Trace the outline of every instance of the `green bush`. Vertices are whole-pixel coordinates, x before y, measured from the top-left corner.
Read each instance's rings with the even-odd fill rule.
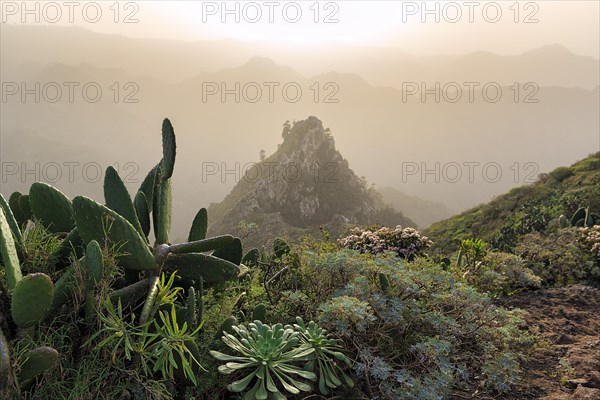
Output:
[[[546,286],[563,286],[575,283],[582,282],[596,285],[600,284],[600,270],[598,263],[594,261],[594,254],[582,244],[582,228],[566,228],[549,234],[531,233],[522,237],[516,249],[515,253],[522,257],[526,266],[542,279],[542,284]]]
[[[519,374],[518,366],[534,339],[519,327],[524,323],[519,311],[510,312],[493,305],[487,295],[480,293],[447,271],[424,259],[409,263],[390,252],[375,255],[363,254],[348,250],[333,251],[307,251],[302,254],[302,265],[296,275],[283,282],[281,289],[286,291],[285,283],[295,285],[295,293],[301,292],[304,296],[307,315],[318,314],[318,321],[322,326],[341,338],[355,360],[354,371],[357,382],[353,396],[357,398],[412,399],[447,398],[455,388],[470,389],[481,384],[480,391],[505,392],[513,387]],[[494,363],[503,356],[515,361],[514,367],[508,368],[508,363]],[[288,319],[297,308],[290,306]],[[288,305],[280,304],[282,310]]]

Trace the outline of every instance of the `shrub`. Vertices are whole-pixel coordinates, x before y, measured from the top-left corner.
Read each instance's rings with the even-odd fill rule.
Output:
[[[302,264],[298,273],[303,279],[294,281],[296,291],[302,291],[306,296],[306,313],[311,314],[318,312],[318,323],[344,341],[344,346],[356,361],[354,368],[357,384],[350,398],[412,399],[446,398],[451,395],[453,388],[458,387],[467,390],[480,385],[479,391],[506,391],[513,387],[519,373],[518,366],[534,339],[520,328],[523,323],[520,311],[507,311],[492,304],[489,297],[478,292],[455,276],[425,259],[409,263],[390,251],[371,256],[344,249],[331,252],[305,252],[302,256]],[[515,362],[513,369],[508,362],[494,365],[494,360],[500,359],[508,353]]]
[[[493,296],[502,294],[507,295],[529,289],[536,289],[541,287],[541,278],[537,276],[527,267],[521,258],[512,254],[501,252],[488,252],[488,244],[480,240],[467,239],[461,243],[457,261],[453,266],[453,270],[468,283],[483,292],[488,292]]]
[[[582,228],[567,228],[546,235],[539,233],[531,233],[522,237],[515,252],[525,260],[526,266],[542,279],[543,286],[562,286],[580,282],[598,285],[600,281],[600,270],[592,252],[582,244]],[[594,232],[592,227],[588,232]]]

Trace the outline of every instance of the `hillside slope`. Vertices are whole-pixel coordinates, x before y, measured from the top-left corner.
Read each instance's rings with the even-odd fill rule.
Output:
[[[511,251],[519,236],[532,232],[542,232],[557,225],[560,214],[570,218],[579,207],[589,207],[590,212],[600,214],[600,151],[568,167],[560,167],[547,174],[541,174],[535,183],[515,188],[485,204],[480,205],[449,219],[434,224],[425,232],[434,242],[433,252],[447,254],[456,250],[461,240],[469,238],[480,238],[490,243],[494,248]]]

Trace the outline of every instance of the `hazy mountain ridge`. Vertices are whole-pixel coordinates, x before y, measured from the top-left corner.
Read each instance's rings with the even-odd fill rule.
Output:
[[[258,42],[253,43],[229,40],[183,42],[172,40],[136,39],[123,36],[102,34],[76,27],[22,26],[2,24],[3,59],[0,63],[4,72],[21,73],[21,64],[32,60],[41,63],[59,61],[71,64],[89,63],[101,67],[120,67],[131,73],[151,76],[174,83],[190,78],[202,72],[213,72],[238,65],[258,54],[272,59],[279,63],[290,65],[307,76],[331,70],[356,73],[362,76],[373,86],[393,86],[401,89],[404,82],[456,82],[489,81],[509,86],[515,82],[535,82],[541,86],[554,85],[568,87],[580,87],[590,89],[600,84],[600,78],[597,73],[600,61],[592,57],[576,55],[560,45],[551,45],[514,55],[499,55],[487,52],[475,52],[461,56],[447,55],[419,57],[395,48],[368,46],[352,46],[340,43],[330,43],[311,49],[292,44],[281,45]],[[29,49],[25,56],[16,42]],[[121,55],[116,60],[114,53]]]
[[[333,129],[337,147],[355,170],[379,187],[394,187],[409,195],[444,204],[451,209],[464,210],[522,183],[529,170],[524,170],[525,163],[533,163],[539,171],[551,169],[582,157],[598,147],[599,118],[599,89],[540,86],[535,104],[523,103],[525,91],[515,103],[511,89],[503,85],[504,97],[497,103],[483,102],[481,88],[475,89],[476,102],[470,103],[464,98],[458,103],[423,101],[418,94],[407,98],[401,90],[388,86],[373,86],[369,77],[359,75],[360,63],[350,62],[338,69],[326,68],[331,56],[319,57],[322,50],[318,49],[308,57],[316,74],[306,74],[307,67],[284,63],[279,59],[295,60],[307,55],[292,47],[273,57],[261,48],[248,45],[243,51],[230,53],[237,41],[215,42],[216,56],[202,58],[202,54],[214,54],[200,43],[144,40],[59,27],[16,27],[2,25],[2,61],[3,79],[32,82],[89,80],[100,83],[105,93],[99,103],[61,101],[56,103],[21,101],[17,94],[1,105],[4,117],[0,123],[3,145],[1,151],[2,160],[9,162],[57,161],[56,153],[68,155],[68,161],[97,162],[104,167],[113,163],[136,162],[141,172],[151,167],[159,150],[155,140],[161,133],[154,128],[163,115],[175,120],[181,151],[174,186],[175,198],[187,200],[175,208],[174,225],[182,237],[185,233],[185,225],[197,208],[222,199],[235,186],[233,179],[218,179],[220,174],[203,179],[205,163],[214,163],[228,168],[256,161],[262,148],[270,155],[277,147],[272,134],[283,120],[318,115]],[[220,92],[203,101],[202,84],[208,82],[224,83],[231,89],[233,83],[263,82],[271,79],[280,80],[274,103],[269,103],[266,87],[259,102],[236,101],[230,94],[223,103]],[[424,180],[420,174],[402,177],[406,163],[432,168],[435,163],[447,163],[480,162],[475,182],[433,182],[431,175]],[[77,52],[68,46],[73,40],[83,46],[86,40],[70,37],[73,32],[105,43],[92,51]],[[281,87],[291,80],[303,89],[302,99],[294,103],[282,99]],[[488,162],[495,162],[502,166],[502,179],[497,182],[486,182],[480,170]],[[372,48],[374,54],[414,63],[421,58],[408,55],[396,49]],[[10,179],[2,184],[3,193],[27,188],[32,182]],[[133,92],[124,88],[129,81],[137,84],[136,103],[124,103],[124,96]],[[77,192],[96,196],[94,183],[84,184],[76,179]],[[108,44],[118,44],[119,53],[125,52],[125,60],[116,60],[107,55],[111,48]],[[19,39],[32,50],[26,53],[4,46]],[[460,61],[465,56],[438,56],[445,68]],[[547,60],[550,55],[572,57],[559,48],[550,47],[542,52]],[[119,101],[115,102],[110,88],[116,81],[120,88]],[[49,140],[40,142],[20,137],[20,131]],[[140,171],[128,185],[133,191],[143,178]],[[45,37],[52,40],[39,54],[32,51],[41,47]],[[229,54],[231,61],[218,61],[220,52]],[[69,182],[63,180],[52,183],[63,189]],[[90,151],[73,147],[74,140]],[[435,64],[430,58],[422,58],[427,65]],[[320,91],[315,102],[314,84]],[[518,163],[518,174],[509,168]],[[174,68],[169,76],[163,73],[170,67]],[[336,84],[333,88],[324,88],[327,83]],[[64,52],[70,53],[58,64]],[[164,54],[161,46],[169,48]]]

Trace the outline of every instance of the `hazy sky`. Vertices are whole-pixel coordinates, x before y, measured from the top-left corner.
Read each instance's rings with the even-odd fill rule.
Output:
[[[585,1],[454,1],[285,1],[121,1],[116,8],[114,1],[78,2],[71,8],[61,1],[51,2],[31,2],[28,6],[33,13],[23,14],[22,2],[2,0],[2,22],[35,24],[76,25],[99,32],[121,34],[128,36],[189,40],[203,40],[224,39],[307,42],[314,46],[318,42],[343,41],[351,44],[393,46],[418,55],[459,54],[480,50],[485,50],[503,54],[514,54],[545,45],[559,43],[580,55],[600,56],[600,0]]]

